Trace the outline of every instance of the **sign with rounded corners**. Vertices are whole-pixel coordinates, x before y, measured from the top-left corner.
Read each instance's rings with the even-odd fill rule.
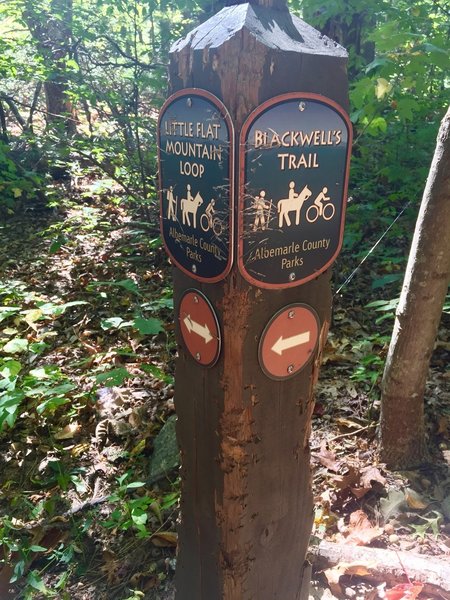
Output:
[[[234,162],[234,137],[232,121],[223,103],[212,94],[204,90],[192,88],[180,91],[168,98],[161,110],[158,123],[158,139],[160,218],[162,236],[165,247],[173,263],[185,273],[201,282],[216,282],[227,276],[233,261],[233,184]]]
[[[264,373],[271,379],[282,380],[290,378],[297,374],[309,363],[313,356],[318,344],[320,329],[320,323],[316,311],[308,305],[300,303],[295,303],[281,309],[270,319],[261,335],[258,354],[260,365]]]
[[[270,289],[288,288],[305,283],[317,277],[334,262],[342,246],[352,133],[351,123],[343,108],[328,98],[315,94],[298,92],[280,95],[263,103],[251,113],[243,126],[240,138],[239,227],[239,269],[244,278],[255,286]]]
[[[195,361],[201,365],[207,367],[213,366],[217,361],[219,357],[221,348],[221,334],[218,319],[215,311],[211,303],[205,295],[196,289],[188,289],[183,295],[180,302],[178,318],[182,338],[188,351]]]

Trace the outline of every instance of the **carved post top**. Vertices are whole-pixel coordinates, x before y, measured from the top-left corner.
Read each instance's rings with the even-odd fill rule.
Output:
[[[287,0],[226,0],[226,6],[231,6],[241,4],[245,4],[247,3],[252,5],[286,11],[288,10],[287,4]]]

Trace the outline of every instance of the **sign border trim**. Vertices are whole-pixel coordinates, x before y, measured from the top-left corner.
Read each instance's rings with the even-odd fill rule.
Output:
[[[229,273],[232,267],[234,260],[234,193],[235,185],[234,181],[235,173],[235,132],[233,123],[231,117],[227,108],[222,101],[209,91],[199,88],[184,88],[169,96],[164,103],[160,110],[157,123],[157,147],[158,169],[159,220],[162,241],[166,252],[174,265],[186,275],[202,283],[217,283],[226,277]],[[220,110],[221,114],[228,126],[230,147],[229,161],[230,165],[229,172],[230,197],[229,216],[229,240],[228,244],[229,252],[228,262],[225,269],[220,275],[210,278],[199,276],[190,271],[181,265],[175,258],[170,251],[162,234],[163,230],[163,197],[161,165],[161,156],[160,133],[162,118],[172,102],[182,97],[196,95],[205,98],[210,101]]]
[[[177,318],[178,322],[180,337],[187,353],[194,361],[197,366],[206,368],[210,368],[216,365],[220,357],[222,348],[222,333],[217,313],[212,303],[206,295],[201,291],[195,288],[187,288],[182,294],[179,301]],[[181,306],[183,300],[188,293],[193,293],[199,295],[205,301],[211,312],[216,325],[218,334],[217,343],[217,351],[213,360],[209,364],[204,364],[197,360],[195,358],[189,349],[183,335],[181,325]]]
[[[342,248],[344,232],[351,153],[352,149],[353,133],[352,125],[349,116],[342,106],[333,100],[320,94],[305,92],[290,92],[276,96],[265,101],[251,112],[246,119],[242,127],[239,138],[239,178],[238,187],[239,193],[238,202],[238,221],[237,225],[238,239],[238,269],[243,278],[248,282],[257,287],[267,289],[284,289],[298,286],[317,278],[331,266],[339,254]],[[258,116],[269,108],[285,101],[294,99],[299,100],[306,99],[319,101],[333,109],[342,117],[347,127],[348,137],[347,155],[343,185],[343,202],[338,245],[336,251],[329,261],[319,270],[305,277],[294,282],[288,282],[280,284],[266,283],[251,276],[245,268],[243,260],[243,247],[244,211],[240,209],[245,195],[245,180],[246,158],[245,139],[250,128]]]
[[[293,378],[301,373],[311,362],[318,349],[321,332],[321,322],[317,311],[311,306],[305,303],[298,302],[289,304],[281,308],[274,314],[272,316],[266,324],[261,334],[258,344],[258,361],[261,369],[268,378],[275,381],[284,381]],[[303,366],[292,374],[285,376],[275,376],[269,373],[264,364],[262,357],[262,348],[265,337],[270,327],[277,317],[284,312],[289,310],[292,308],[299,308],[297,307],[305,308],[309,310],[315,318],[317,323],[317,337],[316,342],[310,356]]]

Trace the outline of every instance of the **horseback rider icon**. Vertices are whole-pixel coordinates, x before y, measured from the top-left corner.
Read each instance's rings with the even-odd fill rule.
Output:
[[[197,226],[196,221],[196,217],[199,206],[203,204],[203,200],[199,192],[193,198],[191,191],[191,185],[187,184],[186,198],[181,199],[180,205],[182,212],[182,221],[183,225],[188,224],[186,225],[191,226],[189,215],[191,212],[193,219],[193,227],[196,228]]]

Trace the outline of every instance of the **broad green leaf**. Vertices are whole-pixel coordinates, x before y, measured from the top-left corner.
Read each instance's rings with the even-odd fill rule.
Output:
[[[414,120],[414,111],[417,111],[420,107],[418,103],[415,99],[411,98],[401,98],[397,103],[397,111],[400,117],[405,120]]]
[[[54,386],[48,383],[44,385],[34,386],[26,390],[26,396],[32,398],[37,398],[42,397],[47,398],[53,396],[60,396],[68,393],[76,388],[75,384],[69,382]]]
[[[114,387],[122,385],[125,380],[134,376],[125,368],[121,367],[96,375],[96,382],[104,385],[107,387]]]
[[[39,380],[41,380],[59,377],[61,376],[60,369],[55,365],[43,365],[43,366],[33,369],[29,371],[29,375]]]
[[[174,382],[174,376],[164,373],[160,368],[155,365],[142,363],[140,367],[144,372],[149,373],[155,377],[155,378],[165,382],[165,383],[170,384]]]
[[[22,369],[22,365],[19,361],[13,360],[8,360],[0,365],[0,375],[6,378],[12,378],[17,376]]]
[[[133,321],[126,321],[120,317],[110,317],[102,320],[100,324],[103,330],[116,329],[122,329],[129,326],[133,325]]]
[[[384,66],[388,64],[392,64],[393,61],[390,60],[384,57],[378,57],[366,66],[365,73],[368,74],[373,70],[381,66]]]
[[[147,319],[140,317],[135,318],[133,323],[135,328],[142,334],[147,335],[155,335],[159,333],[164,331],[163,323],[160,319],[152,318]]]
[[[28,574],[27,579],[27,583],[33,588],[42,593],[47,594],[48,590],[39,574],[38,575],[38,571],[32,571]]]
[[[54,412],[53,411],[60,406],[61,406],[70,402],[69,398],[61,396],[57,396],[55,397],[51,397],[39,404],[36,408],[37,414],[42,414],[46,411]]]
[[[395,273],[391,274],[388,274],[374,280],[373,281],[371,286],[373,290],[383,287],[388,284],[401,280],[403,278],[403,274],[399,273]]]
[[[385,132],[387,131],[387,124],[386,120],[382,117],[377,117],[372,120],[369,125],[367,129],[370,134],[374,136],[378,135],[380,131],[384,133]]]
[[[44,342],[34,342],[29,345],[29,350],[35,354],[40,355],[48,346],[49,345]]]
[[[19,391],[11,391],[7,392],[0,393],[0,431],[5,423],[11,428],[12,428],[15,422],[21,402],[24,398],[23,392]]]
[[[66,310],[71,307],[81,305],[85,305],[89,303],[85,301],[72,301],[63,304],[45,303],[41,303],[43,304],[38,303],[40,309],[44,315],[48,315],[58,317],[65,313]]]
[[[366,308],[373,308],[378,311],[389,311],[394,310],[398,306],[399,298],[389,300],[381,300],[373,301],[365,305]]]
[[[15,307],[1,306],[0,309],[0,322],[10,317],[19,313],[20,309],[20,307]]]
[[[126,485],[126,489],[134,489],[142,487],[146,485],[145,482],[141,482],[137,481]]]
[[[49,252],[50,254],[54,254],[58,252],[61,248],[67,241],[67,240],[68,239],[63,236],[58,236],[51,244],[49,248]]]
[[[128,291],[137,295],[138,296],[142,295],[137,285],[133,280],[129,279],[117,281],[98,281],[91,283],[87,286],[87,289],[94,289],[98,287],[104,287],[102,286],[113,287],[120,287]]]
[[[2,351],[8,354],[14,354],[23,352],[27,350],[28,346],[28,340],[21,338],[15,338],[11,340],[4,345]]]

